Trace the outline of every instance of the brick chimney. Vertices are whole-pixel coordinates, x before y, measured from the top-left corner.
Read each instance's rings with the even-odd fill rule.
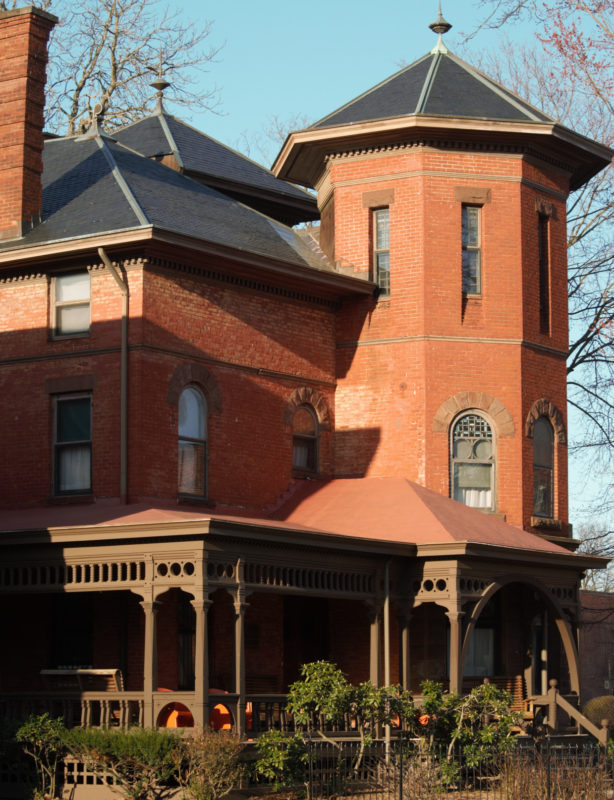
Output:
[[[43,120],[48,37],[58,18],[34,7],[0,11],[0,240],[16,239],[25,234],[40,217],[42,202],[42,179]]]

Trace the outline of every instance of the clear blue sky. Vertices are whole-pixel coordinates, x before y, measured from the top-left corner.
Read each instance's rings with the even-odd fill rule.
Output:
[[[253,144],[275,114],[283,121],[300,113],[314,122],[426,53],[435,45],[436,37],[427,27],[437,17],[437,0],[390,0],[381,7],[371,1],[312,0],[299,6],[279,0],[237,0],[205,6],[196,0],[186,0],[178,8],[184,16],[198,23],[205,19],[213,21],[210,42],[224,46],[207,76],[203,76],[203,87],[218,86],[220,91],[219,115],[205,112],[199,114],[168,108],[211,136],[241,150],[246,139],[252,141],[251,157],[262,160]],[[503,35],[497,31],[481,31],[466,47],[462,34],[476,29],[483,15],[476,0],[442,0],[443,15],[454,27],[445,37],[446,45],[458,55],[475,64],[483,50],[495,48]],[[570,518],[578,524],[580,520],[580,510],[593,490],[608,481],[592,474],[587,487],[587,470],[573,461],[570,465]],[[533,43],[536,30],[527,24],[506,26],[505,33],[513,41]]]

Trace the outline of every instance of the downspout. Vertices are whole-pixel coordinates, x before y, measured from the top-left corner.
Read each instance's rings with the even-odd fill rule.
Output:
[[[384,621],[384,686],[390,686],[391,677],[390,672],[390,560],[385,563],[384,578],[384,606],[383,611]],[[386,761],[389,762],[390,751],[391,727],[389,723],[385,727],[385,743]]]
[[[102,247],[98,247],[98,253],[104,264],[115,280],[119,287],[122,294],[121,354],[120,397],[120,501],[125,504],[128,498],[128,477],[127,473],[128,435],[127,399],[128,391],[128,312],[129,296],[127,284]]]

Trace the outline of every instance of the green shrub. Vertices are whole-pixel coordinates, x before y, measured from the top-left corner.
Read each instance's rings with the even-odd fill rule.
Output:
[[[153,729],[132,728],[127,730],[89,728],[85,729],[76,728],[68,732],[67,742],[70,753],[96,770],[105,771],[113,776],[117,783],[110,788],[132,800],[160,800],[175,790],[179,759],[176,754],[181,747],[181,739],[177,734]]]
[[[583,705],[582,713],[599,728],[603,719],[609,720],[611,726],[614,726],[614,695],[607,695],[593,698]]]
[[[258,756],[254,766],[256,777],[270,782],[274,791],[291,787],[303,781],[308,757],[305,744],[300,734],[288,735],[276,730],[271,730],[261,735],[257,740],[256,744]]]
[[[33,793],[33,798],[44,797],[54,799],[57,795],[57,779],[59,767],[66,753],[67,736],[68,732],[62,720],[51,718],[49,714],[45,713],[41,715],[31,715],[17,730],[15,736],[17,742],[21,744],[24,753],[33,760],[36,774],[36,786]]]

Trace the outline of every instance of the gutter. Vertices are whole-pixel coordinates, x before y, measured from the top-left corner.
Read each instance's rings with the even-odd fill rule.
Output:
[[[128,437],[127,399],[128,391],[128,321],[129,299],[128,285],[107,255],[103,247],[98,247],[98,254],[118,285],[122,295],[121,346],[120,401],[120,499],[123,504],[127,504],[128,496],[128,478],[127,471]]]

